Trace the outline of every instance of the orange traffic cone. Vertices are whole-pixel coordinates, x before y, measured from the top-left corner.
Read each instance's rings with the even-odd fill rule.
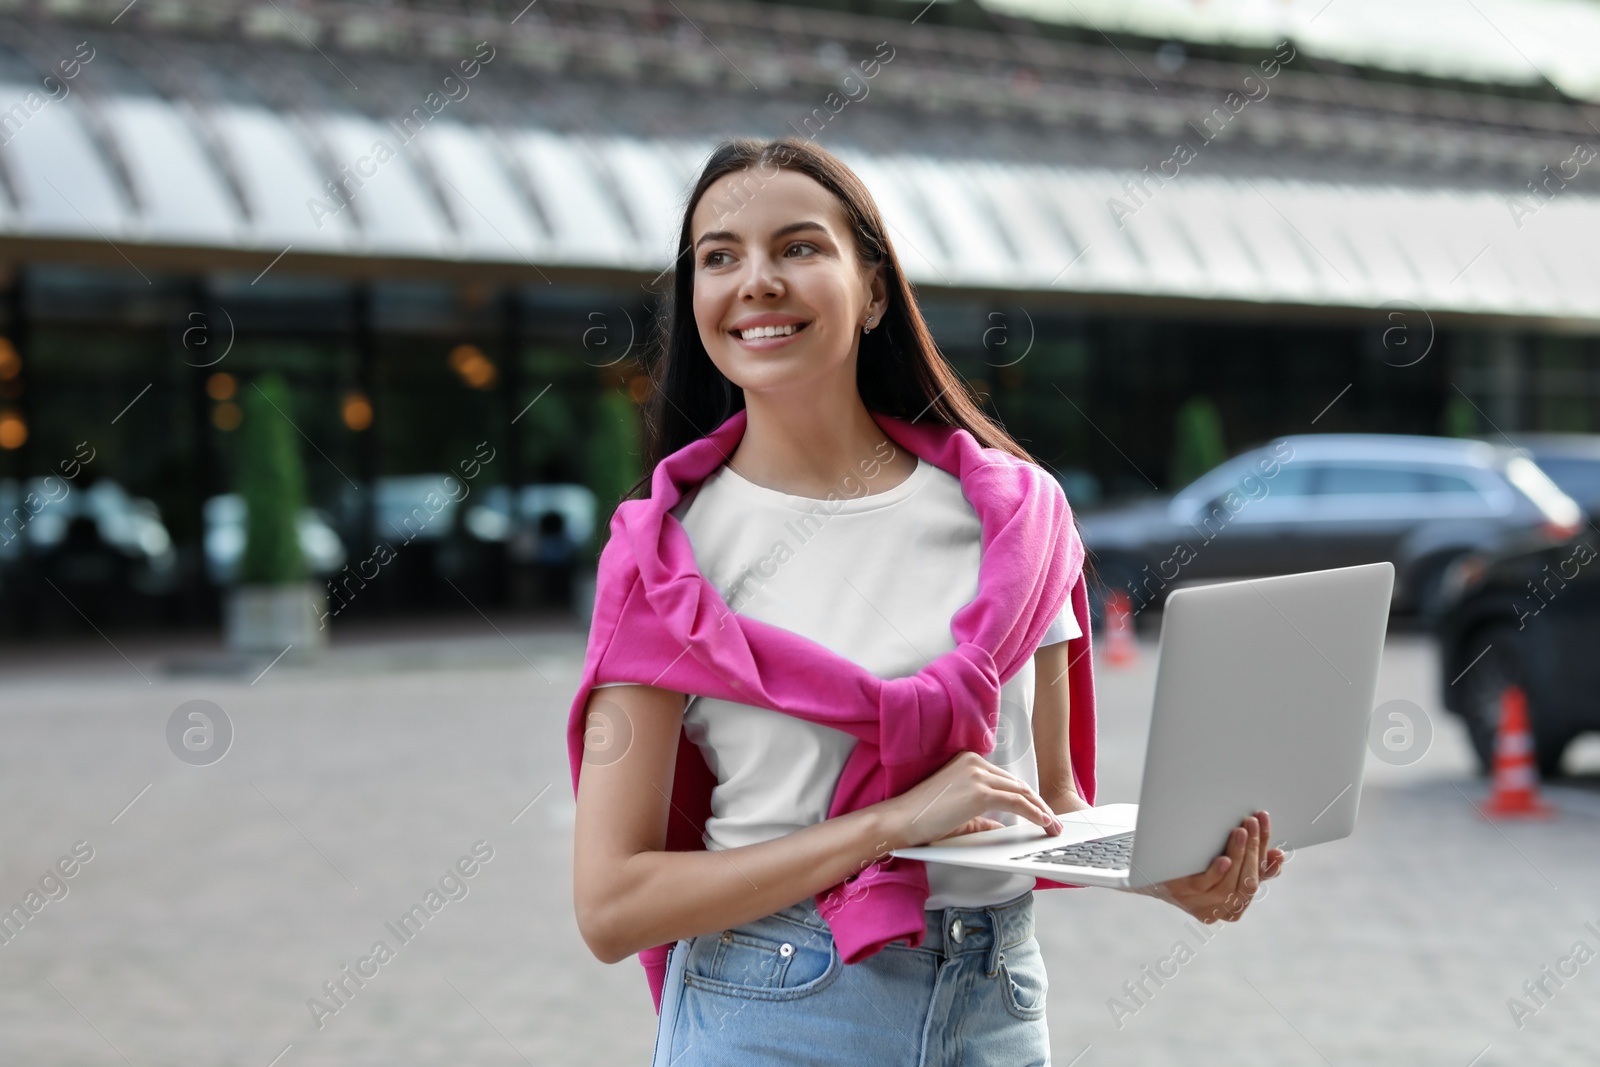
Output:
[[[1113,667],[1128,667],[1138,658],[1129,598],[1123,590],[1114,590],[1107,595],[1105,602],[1105,613],[1107,625],[1106,658]]]
[[[1533,751],[1534,741],[1529,727],[1526,694],[1520,686],[1510,685],[1503,690],[1501,698],[1501,718],[1497,735],[1493,767],[1492,793],[1484,810],[1490,815],[1500,817],[1549,817],[1555,811],[1539,797],[1537,785],[1538,780]]]

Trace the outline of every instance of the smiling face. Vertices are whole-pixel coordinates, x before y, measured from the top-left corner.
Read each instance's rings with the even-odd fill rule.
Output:
[[[857,346],[866,317],[874,314],[874,329],[882,322],[885,300],[880,271],[863,269],[841,203],[825,188],[806,174],[782,168],[744,202],[749,174],[735,171],[710,185],[695,208],[691,231],[694,261],[693,306],[700,337],[711,360],[728,379],[746,390],[791,386],[846,372],[853,384]],[[742,208],[720,215],[720,206],[743,202]]]

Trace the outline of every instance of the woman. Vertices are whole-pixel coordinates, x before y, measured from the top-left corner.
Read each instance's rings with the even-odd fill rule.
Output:
[[[594,682],[579,708],[625,724],[627,744],[603,756],[584,738],[575,832],[575,904],[581,933],[596,957],[609,963],[672,942],[661,998],[656,1064],[873,1063],[1047,1064],[1046,977],[1032,926],[1033,877],[927,864],[925,928],[846,967],[816,900],[895,848],[1027,820],[1059,834],[1057,814],[1088,808],[1071,761],[1068,677],[1089,670],[1066,655],[1088,617],[1079,579],[1079,587],[1039,640],[1031,661],[999,687],[1000,725],[987,758],[966,750],[892,798],[829,818],[830,803],[858,736],[761,706],[643,684]],[[869,194],[842,162],[806,141],[728,141],[713,153],[687,202],[673,298],[648,415],[647,472],[742,421],[732,453],[673,507],[701,572],[735,612],[803,636],[887,680],[909,675],[952,648],[956,613],[977,590],[984,528],[955,476],[895,443],[882,417],[966,430],[977,443],[1032,464],[1024,450],[978,409],[932,342]],[[1263,878],[1276,876],[1282,861],[1264,814],[1246,819],[1207,871],[1149,889],[1206,922],[1238,919]],[[679,737],[692,741],[715,774],[702,851],[668,850],[674,775],[684,773]]]

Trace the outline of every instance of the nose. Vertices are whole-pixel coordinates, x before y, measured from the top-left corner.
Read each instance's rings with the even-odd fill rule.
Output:
[[[750,258],[740,286],[739,297],[743,300],[754,300],[781,295],[784,287],[781,272],[772,261],[764,255],[755,255]]]

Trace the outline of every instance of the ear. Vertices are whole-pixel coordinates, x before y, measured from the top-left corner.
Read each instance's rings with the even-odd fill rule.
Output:
[[[888,303],[888,294],[885,264],[881,262],[873,267],[868,279],[869,302],[866,309],[868,314],[874,316],[874,326],[880,325],[884,322]]]

